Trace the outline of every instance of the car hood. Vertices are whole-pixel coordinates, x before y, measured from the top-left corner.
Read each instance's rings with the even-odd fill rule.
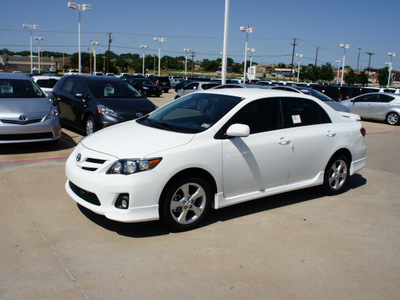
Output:
[[[129,158],[143,158],[173,148],[181,146],[190,142],[195,134],[188,134],[180,133],[154,128],[139,124],[135,121],[129,121],[99,131],[83,139],[81,143],[83,146],[92,150],[117,157],[120,159]]]
[[[14,119],[18,119],[20,115],[25,115],[29,119],[40,119],[49,113],[52,105],[50,101],[46,98],[14,98],[6,99],[2,98],[4,99],[0,99],[0,114],[1,118]]]
[[[151,101],[146,98],[122,98],[109,99],[97,98],[98,103],[104,105],[109,108],[113,110],[119,114],[123,116],[134,116],[136,119],[136,113],[141,112],[144,116],[157,108]]]

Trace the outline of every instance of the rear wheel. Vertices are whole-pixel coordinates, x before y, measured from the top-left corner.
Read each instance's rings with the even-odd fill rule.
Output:
[[[333,195],[341,193],[344,190],[348,183],[349,175],[349,161],[347,157],[343,156],[334,156],[329,162],[326,168],[324,176],[324,182],[323,187],[326,193],[330,195]]]
[[[85,132],[87,136],[90,135],[94,133],[96,128],[95,127],[95,122],[92,116],[88,116],[86,119],[85,126]]]
[[[178,231],[183,231],[192,229],[197,226],[199,222],[203,219],[207,212],[211,202],[212,194],[210,186],[206,180],[196,177],[190,178],[180,178],[167,186],[163,194],[160,205],[160,215],[161,219],[171,230]]]
[[[398,125],[399,123],[399,116],[398,114],[394,112],[390,112],[386,117],[386,122],[390,125]]]

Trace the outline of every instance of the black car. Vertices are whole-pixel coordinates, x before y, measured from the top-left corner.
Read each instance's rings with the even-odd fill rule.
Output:
[[[58,107],[61,123],[84,131],[88,135],[100,129],[122,122],[138,118],[149,113],[157,108],[154,104],[125,81],[117,77],[95,76],[71,75],[62,77],[55,86],[50,97],[54,104]]]
[[[151,75],[147,77],[154,83],[160,87],[161,87],[164,93],[168,93],[169,89],[171,88],[171,84],[168,76],[159,76]]]
[[[147,96],[153,96],[159,97],[162,93],[162,88],[154,84],[152,81],[147,78],[129,78],[131,79],[127,79],[127,82],[144,95]]]

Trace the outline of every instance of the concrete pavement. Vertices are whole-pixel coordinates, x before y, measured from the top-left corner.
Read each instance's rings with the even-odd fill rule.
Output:
[[[70,153],[81,136],[71,131],[64,130],[65,137],[56,150],[33,145],[22,148],[0,148],[0,211],[0,299],[250,299],[398,299],[400,295],[400,208],[399,200],[400,162],[398,151],[400,144],[400,128],[378,123],[363,122],[369,134],[365,137],[368,149],[367,168],[351,178],[349,191],[337,196],[326,197],[316,189],[308,189],[257,200],[211,212],[203,226],[195,230],[182,233],[170,233],[158,222],[127,224],[113,222],[79,207],[65,192],[64,157]]]

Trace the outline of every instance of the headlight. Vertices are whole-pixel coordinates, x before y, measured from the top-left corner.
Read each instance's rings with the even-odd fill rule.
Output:
[[[155,158],[151,159],[146,159],[140,160],[132,159],[120,160],[114,163],[111,168],[107,171],[107,174],[119,174],[128,175],[148,170],[155,168],[159,163],[162,159],[163,158]]]
[[[46,120],[51,119],[58,116],[58,111],[56,107],[55,106],[51,106],[51,110],[50,111],[47,115],[45,119]]]
[[[113,117],[118,118],[120,118],[120,115],[111,109],[110,109],[107,107],[103,105],[97,105],[98,109],[98,111],[101,115],[102,114]]]

